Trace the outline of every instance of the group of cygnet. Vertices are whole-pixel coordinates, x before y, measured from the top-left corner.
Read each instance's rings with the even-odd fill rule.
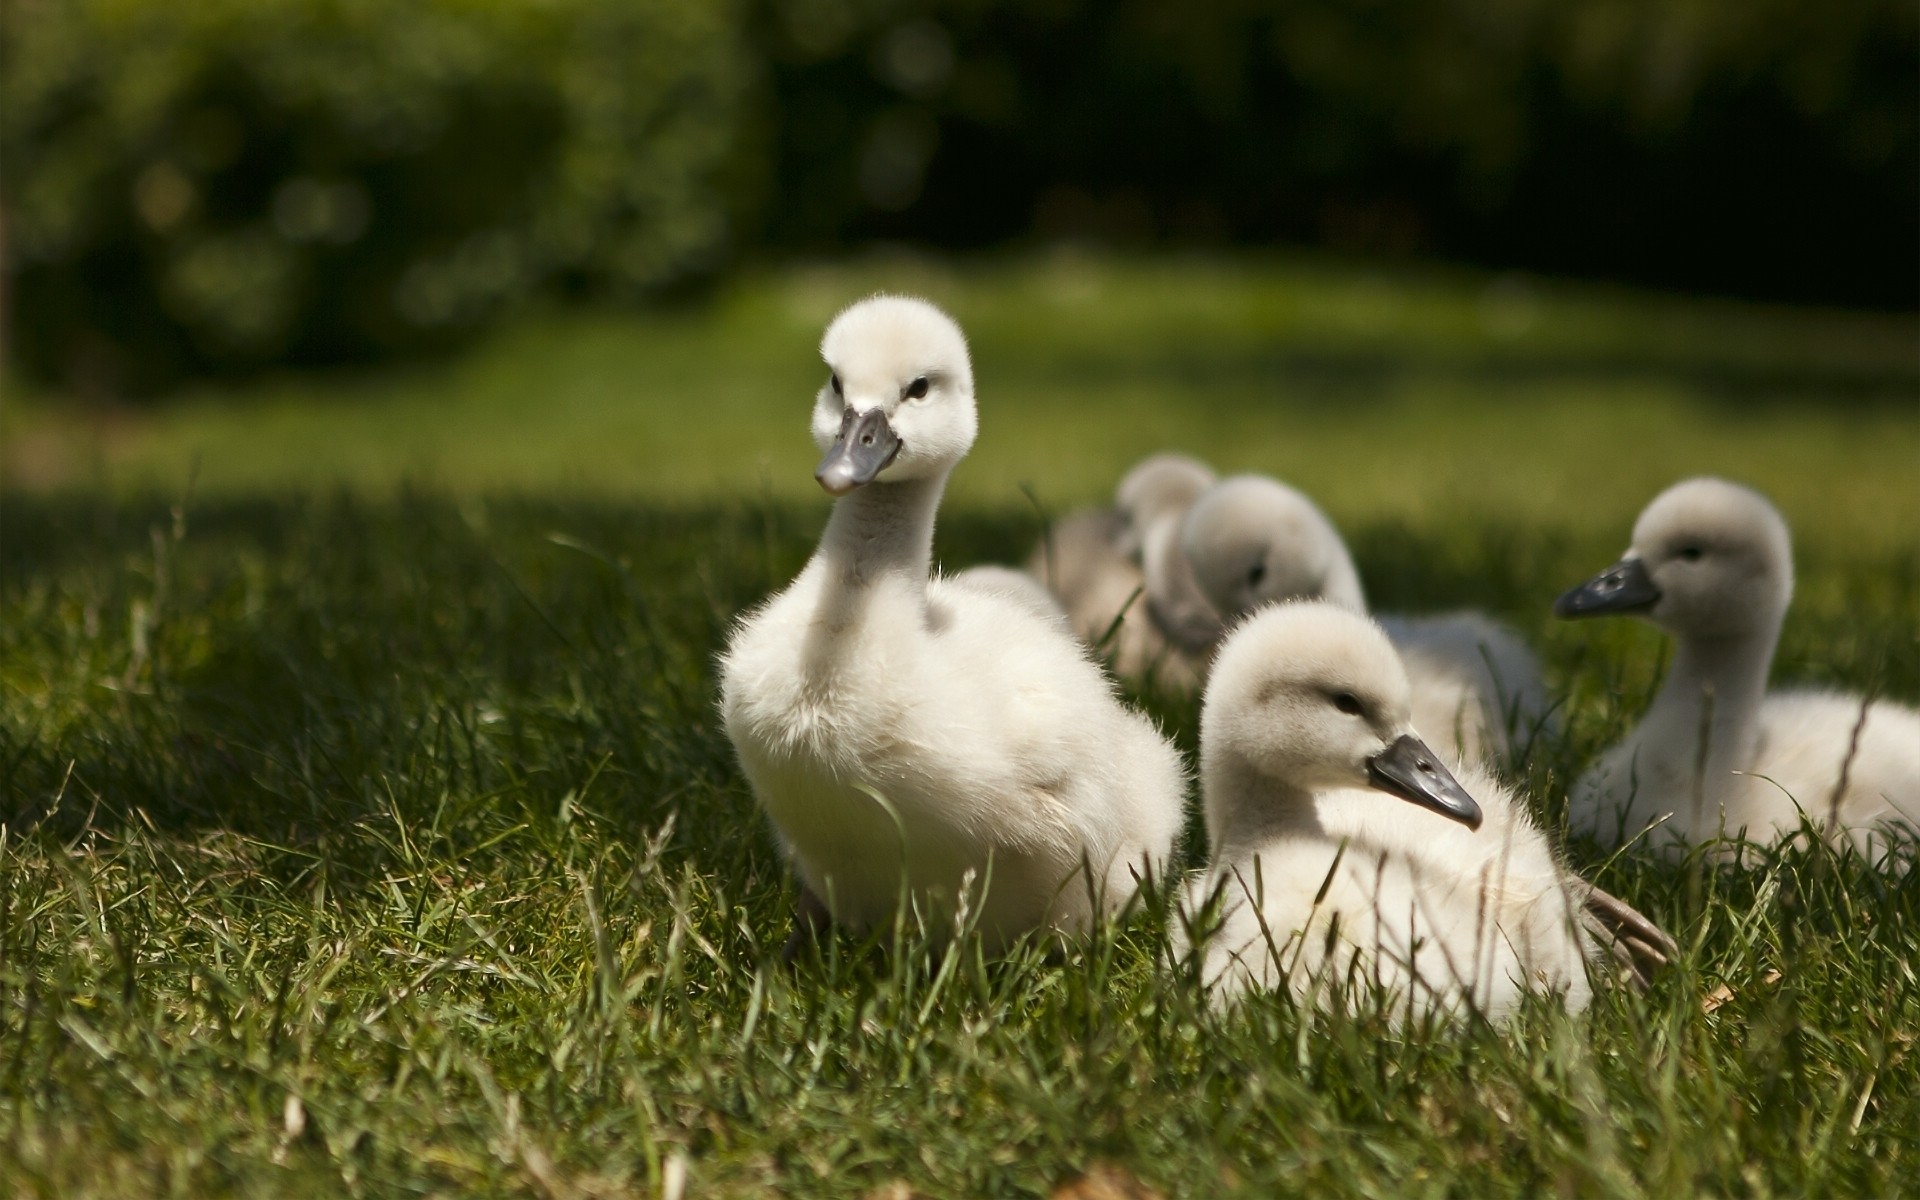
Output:
[[[1347,1007],[1372,994],[1402,1014],[1510,1014],[1533,991],[1584,1007],[1594,978],[1644,977],[1672,954],[1673,942],[1637,912],[1574,874],[1487,763],[1550,720],[1537,660],[1514,632],[1476,613],[1378,622],[1368,618],[1357,570],[1332,523],[1300,493],[1257,476],[1220,480],[1194,459],[1156,456],[1123,479],[1114,507],[1061,520],[1024,571],[984,566],[944,579],[931,566],[934,520],[947,477],[972,445],[978,420],[967,343],[953,320],[923,300],[881,295],[855,303],[829,324],[821,349],[828,372],[812,406],[820,485],[837,499],[817,550],[797,579],[739,622],[720,663],[724,724],[796,877],[800,899],[792,948],[831,923],[865,931],[907,914],[938,933],[964,926],[994,951],[1035,930],[1074,932],[1128,905],[1145,881],[1166,878],[1183,828],[1188,769],[1154,723],[1124,704],[1100,659],[1177,687],[1203,687],[1199,765],[1211,864],[1182,888],[1175,947],[1221,1003],[1252,989],[1285,989],[1307,1003]],[[1920,781],[1920,714],[1888,703],[1819,695],[1766,696],[1764,680],[1792,581],[1785,524],[1759,495],[1724,482],[1697,479],[1665,492],[1642,517],[1626,560],[1558,601],[1561,616],[1639,611],[1677,636],[1675,663],[1645,725],[1583,778],[1569,803],[1584,828],[1616,840],[1655,826],[1667,841],[1800,828],[1801,817],[1864,843],[1898,824],[1911,833]]]

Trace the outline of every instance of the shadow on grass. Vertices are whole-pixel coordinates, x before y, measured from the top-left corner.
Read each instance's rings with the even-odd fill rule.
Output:
[[[321,845],[336,831],[372,822],[454,830],[556,820],[572,804],[639,829],[676,814],[683,844],[738,862],[766,863],[771,847],[715,713],[714,659],[735,616],[787,582],[804,562],[825,516],[824,506],[756,504],[693,508],[515,497],[461,499],[406,491],[388,499],[295,496],[192,502],[8,495],[0,509],[0,632],[6,693],[0,720],[1,819],[69,830],[136,819],[179,831],[227,830],[286,844]],[[1658,659],[1658,641],[1630,625],[1571,627],[1548,619],[1550,599],[1617,549],[1519,522],[1465,527],[1440,538],[1397,523],[1357,527],[1351,539],[1372,599],[1382,611],[1421,612],[1473,605],[1512,623],[1539,646],[1577,716],[1566,736],[1541,738],[1528,777],[1557,795],[1585,758],[1631,723]],[[1912,615],[1920,605],[1920,552],[1881,562],[1808,561],[1775,678],[1829,680],[1910,700],[1920,689]],[[955,509],[941,520],[936,549],[945,568],[1023,560],[1041,530],[1041,513]],[[1190,755],[1197,744],[1197,698],[1133,690]]]

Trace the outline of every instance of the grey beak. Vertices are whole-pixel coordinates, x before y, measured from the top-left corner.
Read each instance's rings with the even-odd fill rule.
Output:
[[[1479,829],[1483,819],[1480,807],[1443,765],[1431,749],[1417,737],[1409,734],[1398,738],[1383,752],[1368,760],[1368,774],[1374,787],[1459,822],[1471,829]]]
[[[891,428],[884,412],[877,407],[860,414],[850,407],[845,410],[839,434],[816,469],[815,478],[827,492],[835,496],[841,496],[871,481],[894,460],[903,443]]]
[[[1562,594],[1555,602],[1553,612],[1556,617],[1567,619],[1599,615],[1642,612],[1655,606],[1662,594],[1652,580],[1641,558],[1631,557],[1622,560],[1590,580]]]

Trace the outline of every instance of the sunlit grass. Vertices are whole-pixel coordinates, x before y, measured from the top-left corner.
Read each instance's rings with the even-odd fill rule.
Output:
[[[883,953],[837,938],[818,961],[779,966],[792,894],[712,713],[711,655],[731,614],[789,576],[808,548],[811,518],[789,508],[680,512],[630,505],[412,495],[196,502],[10,499],[4,510],[0,738],[7,815],[0,833],[0,1175],[20,1195],[398,1194],[646,1195],[684,1175],[694,1195],[862,1195],[898,1179],[930,1196],[1040,1195],[1089,1164],[1110,1163],[1171,1195],[1382,1195],[1446,1188],[1478,1194],[1893,1194],[1910,1174],[1920,1105],[1912,879],[1802,851],[1731,870],[1576,858],[1672,928],[1686,947],[1679,967],[1648,996],[1608,992],[1580,1019],[1543,1004],[1510,1029],[1395,1033],[1378,1017],[1309,1016],[1276,999],[1221,1018],[1167,955],[1163,914],[1151,910],[1064,952],[933,959],[918,937]],[[1359,562],[1388,603],[1471,592],[1539,638],[1573,698],[1567,735],[1536,744],[1526,777],[1549,817],[1567,774],[1632,716],[1657,668],[1657,647],[1625,627],[1547,625],[1544,598],[1612,550],[1539,518],[1534,526],[1358,527]],[[1916,555],[1813,560],[1782,668],[1915,697]],[[948,558],[1006,557],[1024,544],[1020,519],[957,513],[940,534]],[[1148,698],[1192,751],[1193,702]]]

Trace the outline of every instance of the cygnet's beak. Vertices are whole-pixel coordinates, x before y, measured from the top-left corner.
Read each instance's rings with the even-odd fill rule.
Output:
[[[1431,749],[1416,736],[1406,734],[1399,737],[1384,751],[1367,761],[1370,783],[1376,788],[1464,824],[1470,829],[1478,829],[1484,819],[1480,807],[1443,765]]]
[[[827,492],[835,496],[841,496],[871,481],[894,460],[903,443],[891,428],[884,412],[877,407],[860,414],[849,406],[845,411],[839,434],[816,469],[815,478]]]
[[[1590,580],[1566,592],[1556,600],[1553,610],[1555,616],[1568,619],[1599,615],[1643,612],[1653,607],[1661,598],[1661,592],[1650,577],[1641,557],[1633,556],[1622,560]]]

